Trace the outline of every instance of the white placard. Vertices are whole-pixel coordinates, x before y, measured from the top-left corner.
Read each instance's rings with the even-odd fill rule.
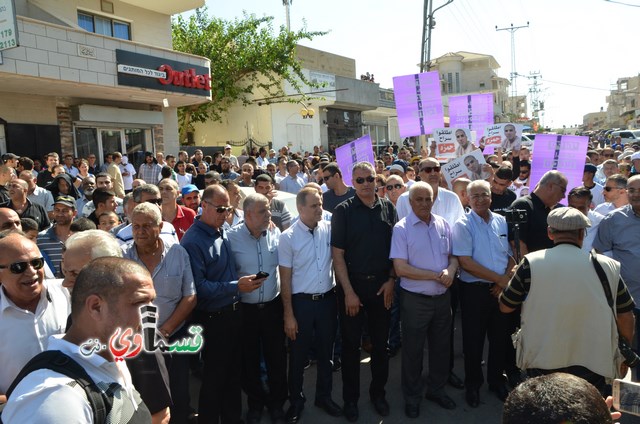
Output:
[[[14,1],[12,0],[0,0],[0,51],[18,47],[19,45],[17,26]]]
[[[119,64],[117,67],[118,72],[127,74],[136,75],[144,77],[155,78],[159,78],[166,79],[166,72],[134,66],[129,65]]]

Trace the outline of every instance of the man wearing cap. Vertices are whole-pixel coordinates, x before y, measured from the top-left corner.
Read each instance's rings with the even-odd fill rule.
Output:
[[[637,152],[632,155],[631,154],[631,159],[632,167],[630,176],[632,176],[640,174],[640,152]]]
[[[592,209],[601,204],[605,202],[603,191],[604,191],[603,186],[594,181],[594,177],[597,171],[597,167],[592,164],[585,164],[584,168],[583,177],[583,185],[591,191],[593,198],[590,207]]]
[[[620,262],[601,255],[592,256],[581,249],[586,230],[591,225],[589,219],[575,208],[560,207],[550,212],[547,219],[549,239],[554,243],[554,247],[527,254],[518,267],[507,288],[500,296],[500,311],[509,314],[522,304],[522,321],[517,348],[518,366],[531,377],[558,372],[566,372],[585,379],[601,391],[605,391],[605,379],[625,376],[626,369],[618,370],[614,360],[618,344],[618,333],[630,342],[634,332],[634,303],[621,276]],[[616,318],[608,304],[603,285],[594,266],[593,259],[597,261],[603,269],[615,303]]]
[[[38,235],[37,242],[38,247],[48,261],[51,268],[57,278],[63,278],[61,267],[61,263],[64,243],[70,235],[70,226],[77,213],[75,201],[72,196],[58,196],[55,200],[53,211],[53,216],[54,224],[44,233]]]
[[[239,163],[237,157],[232,154],[231,145],[227,144],[224,149],[224,153],[223,157],[225,157],[229,159],[231,165],[233,170],[238,170],[239,168]]]
[[[415,181],[408,179],[406,174],[408,165],[404,160],[395,160],[389,168],[389,175],[395,175],[401,178],[408,190]]]
[[[201,201],[199,189],[194,184],[189,184],[182,188],[181,192],[182,198],[182,205],[187,208],[192,210],[198,215],[201,213],[200,206]]]
[[[148,184],[156,184],[160,181],[160,177],[162,169],[162,166],[156,163],[152,152],[145,152],[145,162],[141,164],[139,168],[138,177],[144,180]]]
[[[7,153],[1,156],[4,164],[15,169],[17,169],[19,156],[16,155],[12,153]]]

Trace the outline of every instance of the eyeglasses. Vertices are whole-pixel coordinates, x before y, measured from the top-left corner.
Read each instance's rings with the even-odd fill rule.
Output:
[[[369,176],[365,178],[361,177],[356,178],[355,181],[358,184],[364,184],[365,181],[369,183],[373,183],[375,181],[375,177],[371,176]]]
[[[39,258],[35,258],[29,261],[23,262],[16,262],[6,266],[0,265],[0,269],[4,269],[8,268],[12,274],[21,274],[25,272],[29,264],[36,270],[42,269],[44,265],[44,261],[43,256]]]
[[[606,186],[602,188],[607,192],[609,192],[615,189],[624,189],[620,187],[616,187]]]
[[[206,203],[213,207],[214,207],[216,212],[221,214],[222,213],[227,213],[232,211],[233,209],[232,207],[218,206],[217,206],[210,202],[206,200],[202,200],[202,202]]]
[[[442,167],[437,166],[435,167],[426,167],[420,168],[420,172],[424,172],[428,174],[432,172],[440,172],[441,168]]]
[[[162,199],[149,199],[144,202],[145,203],[149,203],[157,205],[161,205],[162,203]]]
[[[323,176],[323,181],[326,182],[331,178],[334,176],[332,175],[328,175],[330,176]]]
[[[470,199],[475,200],[483,200],[487,199],[491,197],[491,195],[487,193],[478,193],[480,194],[475,194],[470,196]]]
[[[405,186],[401,184],[396,184],[394,185],[387,185],[386,188],[387,191],[392,191],[394,189],[400,189]]]

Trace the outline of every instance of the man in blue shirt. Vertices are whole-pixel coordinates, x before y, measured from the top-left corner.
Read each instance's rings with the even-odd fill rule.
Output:
[[[195,314],[196,321],[203,325],[206,343],[203,354],[204,366],[202,382],[199,398],[199,417],[201,422],[212,423],[241,422],[242,405],[241,400],[241,338],[242,318],[240,300],[240,292],[250,292],[260,287],[264,279],[254,279],[256,275],[249,275],[238,278],[235,263],[227,237],[221,229],[231,208],[228,194],[222,185],[213,185],[204,190],[202,198],[202,215],[197,218],[181,240],[181,244],[189,254],[198,299]]]

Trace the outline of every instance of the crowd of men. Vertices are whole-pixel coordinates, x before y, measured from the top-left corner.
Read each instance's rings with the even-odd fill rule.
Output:
[[[515,194],[529,183],[531,151],[500,152],[487,158],[486,179],[458,179],[448,187],[436,158],[407,146],[388,148],[375,163],[359,162],[352,166],[350,186],[332,154],[317,147],[303,154],[262,149],[235,157],[228,146],[216,156],[148,153],[137,171],[120,152],[113,152],[100,167],[94,154],[82,159],[50,153],[39,170],[31,159],[5,153],[0,170],[0,331],[0,400],[3,423],[71,421],[74,416],[96,421],[97,410],[118,422],[232,423],[264,421],[298,423],[304,412],[303,375],[311,359],[318,365],[314,406],[354,423],[359,417],[361,351],[370,354],[369,400],[381,417],[391,414],[387,396],[390,358],[401,352],[401,386],[406,417],[418,418],[423,397],[448,410],[458,407],[445,388],[463,389],[468,406],[480,406],[480,390],[486,379],[489,390],[502,401],[527,378],[562,372],[579,376],[607,395],[609,380],[627,372],[617,352],[619,338],[632,343],[639,333],[635,299],[640,291],[640,145],[596,148],[587,152],[582,186],[569,188],[562,172],[548,170],[529,194]],[[188,338],[193,325],[201,325],[204,347],[200,355],[146,350],[123,362],[110,348],[114,334],[126,328],[141,332],[140,307],[151,303],[157,307],[156,332],[166,345]],[[454,317],[461,310],[464,379],[454,372]],[[100,408],[76,375],[64,372],[79,363],[107,406]],[[48,351],[62,352],[66,366],[30,367]],[[192,408],[188,383],[192,372],[201,378],[197,412]],[[333,400],[333,372],[342,372],[342,405]],[[275,189],[295,195],[295,219]],[[92,356],[81,353],[91,339],[99,346]],[[428,350],[427,379],[423,379],[425,346]],[[485,339],[489,344],[485,375],[483,368]],[[242,392],[246,395],[246,416],[242,417]],[[515,349],[510,337],[520,327]],[[241,187],[255,188],[247,196]]]

